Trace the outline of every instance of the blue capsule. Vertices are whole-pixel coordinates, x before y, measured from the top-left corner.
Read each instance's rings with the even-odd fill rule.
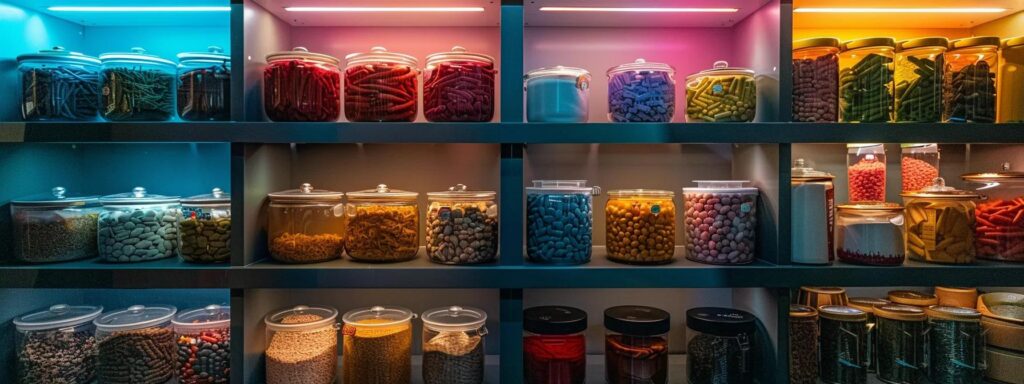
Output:
[[[566,194],[527,194],[527,257],[532,262],[556,264],[579,264],[589,262],[591,256],[592,240],[592,203],[590,194],[568,193]]]

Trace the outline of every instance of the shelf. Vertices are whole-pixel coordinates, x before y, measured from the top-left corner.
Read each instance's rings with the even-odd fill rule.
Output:
[[[227,288],[229,284],[228,276],[230,267],[224,264],[210,265],[185,263],[174,257],[150,262],[136,263],[102,263],[95,259],[51,264],[0,264],[0,288]]]
[[[776,273],[787,275],[785,279],[791,282],[788,286],[795,288],[801,285],[818,286],[932,286],[939,285],[973,287],[1020,286],[1024,272],[1024,264],[1005,263],[981,260],[971,265],[941,265],[909,260],[901,267],[884,267],[855,265],[838,262],[831,266],[805,266],[795,265],[778,267]]]

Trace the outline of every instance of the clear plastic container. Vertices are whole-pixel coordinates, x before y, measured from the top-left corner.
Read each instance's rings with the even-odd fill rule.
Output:
[[[100,71],[100,60],[80,53],[68,51],[63,47],[58,46],[48,50],[42,50],[37,53],[24,54],[17,57],[19,78],[20,76],[19,101],[22,118],[27,121],[93,121],[99,118],[101,88]]]
[[[995,122],[997,99],[996,76],[997,78],[1000,38],[992,36],[980,36],[950,41],[950,48],[945,55],[945,69],[943,87],[943,122],[967,122],[990,123]]]
[[[757,97],[757,88],[753,70],[735,67],[729,67],[727,61],[716,61],[711,69],[701,71],[686,78],[687,122],[748,122],[753,121],[756,115]]]
[[[275,260],[286,263],[312,263],[333,260],[341,257],[343,252],[346,226],[345,206],[342,202],[344,193],[317,189],[308,183],[303,183],[298,189],[282,191],[269,194],[268,245],[271,257]]]
[[[422,343],[423,354],[422,375],[424,384],[483,384],[485,361],[484,337],[488,334],[486,326],[487,315],[483,310],[469,307],[452,306],[426,310],[421,317],[423,322]]]
[[[564,306],[539,306],[525,309],[523,313],[524,384],[581,384],[585,383],[586,365],[586,332],[588,321],[587,312],[576,308]]]
[[[949,43],[947,39],[942,37],[927,37],[902,41],[897,44],[894,79],[895,83],[895,121],[900,122],[912,122],[933,123],[942,121],[942,90],[944,63],[944,55]]]
[[[265,114],[271,121],[282,122],[333,122],[339,119],[341,112],[341,76],[338,59],[328,55],[309,52],[305,47],[297,47],[290,51],[275,52],[266,56],[267,64],[263,71],[263,105]]]
[[[914,384],[924,382],[927,351],[926,339],[928,330],[925,313],[921,308],[910,306],[892,304],[888,305],[875,306],[874,311],[876,321],[874,330],[876,343],[875,353],[877,364],[876,370],[878,378],[886,383],[901,384]]]
[[[96,377],[97,351],[94,320],[103,310],[103,306],[73,306],[65,304],[56,304],[45,310],[22,315],[12,320],[16,331],[14,340],[15,362],[15,383],[22,384],[50,383],[73,384],[92,384]]]
[[[101,113],[103,118],[110,121],[162,121],[171,120],[176,113],[175,106],[175,92],[177,68],[174,62],[154,55],[146,54],[143,48],[136,47],[125,53],[106,53],[99,56],[102,63],[102,96]]]
[[[931,185],[936,177],[939,177],[939,166],[940,154],[938,144],[932,143],[915,143],[911,144],[901,144],[901,170],[902,192],[914,192]]]
[[[791,219],[794,226],[791,237],[792,241],[791,262],[800,264],[821,265],[831,264],[835,257],[833,244],[835,223],[835,199],[834,176],[826,172],[815,170],[806,163],[804,159],[797,159],[791,171],[791,194],[792,198]]]
[[[661,309],[644,306],[616,306],[604,310],[605,342],[606,384],[633,384],[638,382],[656,384],[667,384],[668,369],[668,333],[671,325],[669,313]]]
[[[389,52],[383,47],[373,47],[370,52],[349,54],[345,57],[346,61],[344,95],[346,120],[354,122],[410,122],[415,120],[418,112],[419,89],[418,84],[419,71],[417,59],[409,55]]]
[[[827,305],[819,307],[820,325],[820,380],[827,384],[865,384],[872,351],[868,338],[869,328],[867,324],[868,316],[865,312],[848,306]]]
[[[580,264],[589,262],[592,251],[592,198],[601,192],[600,187],[588,187],[585,180],[533,180],[533,187],[526,187],[527,212],[526,217],[527,258],[532,262],[552,264]]]
[[[417,316],[406,308],[375,306],[348,311],[343,317],[343,382],[350,384],[409,384],[411,380],[412,326],[411,320]]]
[[[875,203],[873,204],[854,204],[842,205],[838,206],[836,238],[836,251],[839,260],[847,263],[867,265],[892,266],[903,265],[905,258],[903,206],[893,203]]]
[[[757,324],[755,316],[745,311],[725,308],[705,307],[687,310],[686,327],[693,332],[686,349],[686,360],[687,382],[691,384],[716,384],[720,383],[749,384],[754,382],[755,370],[754,356],[756,352],[755,335]]]
[[[419,193],[393,189],[384,184],[380,184],[374,189],[348,192],[349,200],[346,210],[348,220],[346,252],[354,260],[368,262],[398,262],[414,259],[419,249],[419,212],[417,200]]]
[[[97,241],[101,260],[108,262],[139,262],[179,256],[179,231],[178,224],[182,216],[179,197],[150,194],[142,187],[136,187],[130,192],[105,196],[99,200],[103,207],[98,216]]]
[[[425,233],[426,231],[427,253],[431,261],[443,264],[476,264],[496,261],[498,250],[498,207],[496,203],[494,191],[472,191],[462,184],[458,184],[443,192],[431,192],[427,194],[429,204],[427,212]]]
[[[609,197],[606,207],[606,234],[607,256],[612,261],[634,264],[662,264],[671,262],[674,257],[676,226],[676,211],[673,192],[664,190],[631,189],[633,190],[613,190],[608,193]]]
[[[981,384],[987,367],[986,352],[985,331],[981,324],[981,314],[973,308],[950,307],[936,305],[925,309],[928,320],[928,345],[929,349],[928,374],[930,380],[935,383],[948,383]]]
[[[1024,262],[1024,172],[1011,172],[1009,163],[1004,163],[1001,172],[991,172],[966,174],[961,177],[977,192],[985,194],[986,199],[977,204],[975,219],[975,245],[977,257],[984,259],[1018,262]]]
[[[759,191],[756,187],[743,187],[750,181],[742,180],[712,181],[708,180],[693,180],[699,186],[682,189],[685,206],[684,224],[685,228],[686,257],[694,261],[711,264],[748,264],[754,261],[756,248],[757,210]]]
[[[895,304],[905,305],[917,307],[924,309],[938,304],[938,299],[935,295],[923,292],[910,290],[894,290],[887,293],[888,300]]]
[[[432,54],[426,57],[426,67],[424,71],[424,114],[427,120],[433,122],[488,122],[493,119],[495,106],[495,78],[497,72],[494,68],[494,58],[488,55],[467,52],[464,47],[454,46],[451,51]]]
[[[294,383],[313,384],[332,384],[336,382],[338,353],[338,331],[341,325],[337,322],[338,310],[328,307],[311,307],[301,305],[276,311],[267,315],[264,322],[266,326],[265,374],[266,384],[290,384]]]
[[[591,74],[587,70],[580,68],[557,66],[550,68],[541,68],[530,71],[524,77],[524,86],[526,93],[526,110],[528,122],[581,123],[587,122],[589,118],[589,101]]]
[[[178,313],[172,321],[177,347],[178,384],[226,384],[230,382],[231,344],[231,330],[230,307],[217,305],[208,306],[189,310]]]
[[[929,262],[951,264],[966,264],[973,263],[976,255],[974,234],[976,201],[982,196],[975,193],[960,190],[946,186],[943,178],[936,178],[933,185],[924,188],[916,192],[904,193],[906,212],[906,234],[907,254],[911,259]]]
[[[877,203],[886,201],[886,156],[883,144],[847,144],[848,197],[850,203]]]
[[[607,71],[608,83],[608,102],[609,106],[608,119],[613,122],[670,122],[675,112],[676,103],[675,90],[675,70],[672,66],[662,63],[647,62],[641,58],[631,63],[624,64],[611,68]]]
[[[213,188],[210,194],[197,195],[181,200],[183,213],[179,225],[181,240],[180,256],[185,262],[208,263],[222,263],[230,261],[231,229],[231,200],[230,193],[225,192],[218,188]]]
[[[11,213],[13,256],[15,260],[28,263],[41,263],[66,261],[97,257],[97,221],[99,213],[97,196],[68,196],[65,188],[59,186],[52,189],[50,194],[25,198],[11,201]]]
[[[231,58],[220,47],[210,46],[207,52],[193,52],[181,53],[177,55],[179,60],[178,69],[177,104],[178,115],[182,120],[191,121],[225,121],[230,120],[231,108]]]
[[[839,64],[840,122],[893,122],[894,96],[894,53],[896,44],[892,38],[878,37],[850,41],[842,43]]]
[[[96,370],[97,374],[97,382],[107,384],[153,384],[176,383],[177,347],[171,321],[177,310],[174,306],[152,306],[134,305],[127,308],[108,312],[94,320],[98,350]]]
[[[792,122],[838,122],[838,84],[840,43],[838,39],[832,38],[812,38],[793,42],[792,63],[793,67]]]
[[[1001,123],[1024,122],[1024,73],[1024,35],[1003,40],[999,55],[999,74],[997,78],[997,96],[998,103],[997,110],[998,116],[997,121]]]
[[[847,305],[849,301],[847,294],[844,288],[838,287],[814,287],[804,286],[799,288],[797,304],[805,305],[815,309],[825,305]]]
[[[790,384],[816,384],[819,373],[818,366],[818,311],[810,306],[792,304],[789,310],[789,366]]]

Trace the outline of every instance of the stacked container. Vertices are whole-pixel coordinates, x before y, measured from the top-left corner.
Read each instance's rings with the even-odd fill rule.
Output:
[[[1001,123],[1024,122],[1024,92],[1020,91],[1024,88],[1024,36],[1021,36],[1003,40],[1000,52],[999,67],[999,74],[997,78],[997,95],[998,105],[997,110],[998,116],[997,121]]]
[[[637,189],[633,190],[613,190],[608,193],[609,197],[606,207],[606,241],[609,260],[635,264],[661,264],[671,262],[674,256],[675,240],[675,212],[674,193],[670,191]]]
[[[886,201],[885,187],[886,183],[886,156],[883,144],[847,144],[847,162],[849,203],[876,203]]]
[[[103,207],[99,214],[97,230],[99,253],[102,260],[108,262],[139,262],[177,256],[179,251],[179,234],[178,223],[181,219],[180,199],[176,196],[150,195],[144,187],[135,187],[132,192],[105,196],[99,200]]]
[[[230,261],[231,225],[231,202],[230,194],[223,191],[219,188],[213,188],[210,194],[197,195],[181,200],[182,208],[182,214],[179,226],[181,244],[180,255],[182,259],[188,262],[207,263],[221,263]]]
[[[757,88],[753,70],[744,68],[730,67],[726,61],[716,61],[711,69],[701,71],[686,78],[687,122],[749,122],[754,120],[756,114],[757,98]]]
[[[987,341],[986,356],[986,378],[994,382],[1012,383],[1024,378],[1024,310],[1024,294],[1005,292],[990,292],[980,296],[977,301],[977,308],[982,315],[981,324]]]
[[[422,346],[423,350],[423,359],[422,376],[425,384],[483,384],[485,360],[484,338],[488,333],[486,326],[487,315],[483,310],[467,307],[454,306],[427,310],[422,314],[423,328]]]
[[[67,51],[62,47],[58,46],[51,49],[17,56],[18,72],[20,76],[19,101],[22,118],[27,121],[64,120],[71,121],[92,121],[99,117],[101,91],[100,68],[100,59],[79,53]]]
[[[754,261],[757,223],[757,203],[759,192],[756,187],[743,187],[750,181],[742,180],[711,181],[707,180],[695,180],[698,186],[682,189],[685,206],[685,229],[687,258],[694,261],[711,264],[747,264]]]
[[[924,188],[916,192],[904,193],[907,220],[906,227],[907,254],[911,259],[944,264],[966,264],[973,263],[976,255],[974,234],[975,222],[975,202],[981,195],[945,186],[943,178],[936,178],[933,185]]]
[[[427,56],[423,87],[424,99],[424,114],[427,120],[433,122],[488,122],[493,119],[495,106],[495,79],[494,58],[486,55],[468,52],[464,47],[456,46],[449,52],[436,53]]]
[[[159,384],[175,382],[178,351],[171,322],[177,310],[172,306],[149,306],[135,305],[127,308],[106,313],[94,320],[98,348],[97,367],[97,381],[106,384]]]
[[[343,382],[350,384],[409,384],[411,379],[412,327],[411,321],[415,316],[411,311],[400,307],[392,307],[374,306],[374,307],[355,309],[344,314],[342,365],[343,369]]]
[[[583,123],[588,122],[589,104],[589,95],[591,75],[587,70],[580,68],[557,66],[550,68],[541,68],[530,71],[524,77],[524,86],[526,93],[526,117],[528,122]]]
[[[791,193],[792,199],[791,215],[794,228],[792,232],[792,262],[802,264],[822,265],[831,263],[835,257],[833,243],[835,227],[835,201],[834,176],[826,172],[814,170],[802,158],[796,160],[791,172]]]
[[[792,62],[793,66],[792,121],[799,122],[838,122],[838,83],[840,43],[836,38],[814,38],[794,41]]]
[[[606,329],[605,344],[606,384],[631,384],[639,382],[655,384],[666,384],[668,374],[668,334],[670,327],[670,314],[664,310],[643,306],[619,306],[606,309],[604,313],[604,325]]]
[[[987,36],[960,39],[951,42],[949,51],[945,55],[945,69],[943,85],[943,120],[949,122],[969,122],[990,123],[995,122],[997,93],[996,78],[998,67],[998,51],[1002,41],[997,37]]]
[[[95,335],[96,328],[92,321],[101,314],[103,307],[97,306],[73,306],[65,304],[52,305],[46,310],[23,315],[12,320],[16,330],[14,341],[16,375],[16,382],[21,384],[40,383],[90,384],[96,379],[97,348]]]
[[[744,311],[726,308],[704,307],[687,310],[686,324],[689,330],[693,331],[693,337],[688,341],[686,357],[687,382],[691,384],[715,384],[720,383],[749,384],[754,382],[754,367],[756,319],[752,314]]]
[[[838,206],[836,238],[836,252],[839,260],[847,263],[868,265],[891,266],[903,265],[905,259],[904,228],[903,206],[893,203],[879,203],[875,204],[850,204]]]
[[[584,334],[587,328],[587,313],[579,309],[562,306],[543,306],[527,308],[523,313],[524,384],[577,384],[584,383],[586,370],[586,338]]]
[[[269,199],[268,248],[273,259],[285,263],[309,263],[327,261],[341,257],[343,251],[345,228],[345,207],[342,203],[344,193],[317,189],[308,183],[303,183],[298,189],[282,191],[268,194]]]
[[[526,224],[527,258],[533,262],[555,264],[582,264],[590,261],[592,250],[592,197],[601,191],[599,187],[586,187],[586,180],[533,180],[533,187],[526,187]]]
[[[624,64],[610,68],[607,72],[609,86],[608,93],[608,102],[609,106],[608,119],[613,122],[670,122],[674,115],[676,106],[675,93],[675,70],[672,66],[662,63],[648,62],[641,58],[631,63]]]
[[[266,384],[289,384],[293,383],[314,384],[330,384],[336,382],[338,331],[340,327],[336,320],[338,313],[336,309],[328,307],[317,307],[297,306],[270,313],[265,319],[266,331],[265,370]]]
[[[812,308],[819,308],[825,305],[847,305],[849,301],[847,294],[844,288],[838,287],[814,287],[804,286],[799,289],[797,303],[808,306]]]
[[[498,209],[495,199],[496,193],[492,191],[471,191],[461,183],[443,192],[431,192],[427,194],[429,204],[427,210],[425,229],[428,255],[431,261],[442,264],[475,264],[491,262],[496,259],[498,248]]]
[[[179,63],[178,68],[177,107],[178,115],[182,120],[191,121],[223,121],[230,120],[231,108],[231,58],[220,47],[210,46],[207,52],[192,52],[178,54]]]
[[[50,194],[10,201],[13,232],[13,255],[15,260],[28,263],[42,263],[68,261],[95,257],[97,253],[97,221],[99,213],[97,196],[68,196],[65,187],[53,187]]]
[[[374,189],[348,192],[349,201],[345,209],[348,220],[346,235],[346,252],[353,260],[369,262],[396,262],[410,260],[416,257],[419,247],[419,213],[417,199],[419,193],[393,189],[384,184],[380,184]]]
[[[370,52],[349,54],[345,57],[346,61],[344,95],[346,120],[354,122],[410,122],[415,120],[418,112],[419,84],[419,72],[417,59],[409,55],[389,52],[383,47],[373,47]]]
[[[185,311],[177,314],[172,322],[176,337],[179,384],[227,384],[230,380],[231,346],[231,330],[230,307],[214,305]]]
[[[895,290],[887,293],[887,299],[895,304],[912,306],[924,309],[938,304],[938,299],[935,295],[923,292],[908,290]]]
[[[309,52],[305,47],[297,47],[290,51],[276,52],[266,56],[267,65],[263,72],[263,106],[265,114],[271,121],[282,122],[327,122],[339,120],[341,110],[341,76],[338,59],[328,55]]]
[[[966,174],[962,176],[978,193],[984,193],[986,199],[978,203],[975,218],[975,245],[977,257],[985,259],[1019,262],[1024,261],[1024,238],[1018,235],[1024,232],[1024,172],[1010,171],[1010,163],[1003,163],[1002,171]]]
[[[893,70],[895,42],[892,38],[876,37],[849,41],[842,44],[839,63],[840,122],[893,122],[894,95]]]
[[[101,113],[104,118],[111,121],[169,121],[175,114],[175,91],[177,68],[174,62],[154,55],[147,54],[145,49],[136,47],[127,53],[106,53],[99,56],[102,63],[102,96]]]
[[[903,384],[913,384],[923,382],[926,372],[926,339],[928,331],[925,312],[918,307],[891,304],[887,305],[875,306],[874,313],[876,320],[875,332],[876,347],[873,355],[877,356],[877,365],[876,369],[878,378],[886,383]]]
[[[949,43],[946,38],[938,37],[928,37],[903,41],[897,44],[897,49],[894,79],[895,83],[895,122],[942,122],[942,91],[944,63],[944,55]]]

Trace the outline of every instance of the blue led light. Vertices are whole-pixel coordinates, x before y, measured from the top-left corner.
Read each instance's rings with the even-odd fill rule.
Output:
[[[50,11],[59,12],[226,12],[230,11],[230,6],[53,6],[46,8]]]

